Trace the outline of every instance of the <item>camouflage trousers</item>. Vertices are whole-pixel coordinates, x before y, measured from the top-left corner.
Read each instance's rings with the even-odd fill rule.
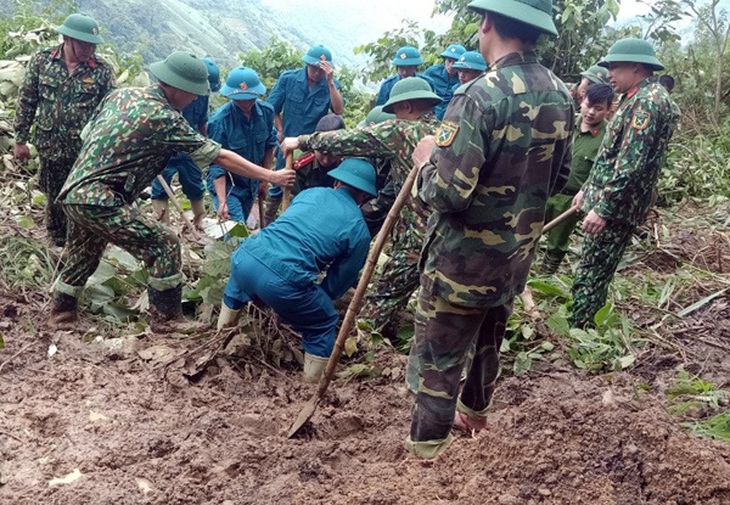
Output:
[[[39,185],[40,190],[45,194],[47,199],[45,213],[45,217],[47,232],[50,239],[57,245],[61,246],[66,242],[67,222],[66,217],[60,204],[54,202],[60,192],[68,176],[76,159],[66,160],[68,159],[55,160],[40,156]]]
[[[586,235],[583,243],[581,258],[574,275],[572,291],[573,295],[572,313],[569,319],[570,326],[580,328],[593,323],[594,316],[606,303],[609,286],[634,230],[634,225],[609,222],[603,230],[596,235]]]
[[[411,296],[419,286],[418,260],[421,247],[399,234],[393,246],[389,260],[383,265],[382,272],[374,283],[369,287],[365,305],[362,312],[364,318],[371,322],[375,330],[381,332],[389,337],[393,337],[396,330],[397,314],[406,307]]]
[[[78,298],[86,282],[98,267],[107,244],[112,243],[126,250],[145,263],[149,270],[149,287],[159,291],[175,288],[181,283],[181,251],[178,239],[155,219],[141,214],[136,206],[108,207],[86,205],[64,205],[63,207],[69,220],[68,242],[64,251],[63,268],[54,289]]]
[[[417,456],[431,459],[448,446],[451,440],[450,431],[452,427],[456,410],[475,420],[483,419],[490,404],[500,372],[499,351],[509,317],[512,311],[512,302],[495,307],[471,308],[454,305],[446,300],[421,287],[416,315],[416,332],[412,355],[418,359],[418,388],[415,403],[412,410],[412,421],[410,435],[406,441],[406,447]],[[459,389],[463,368],[467,362],[473,345],[474,353],[460,396]]]

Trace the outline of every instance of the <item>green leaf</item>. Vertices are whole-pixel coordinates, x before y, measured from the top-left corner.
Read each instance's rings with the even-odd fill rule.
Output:
[[[635,359],[636,359],[634,355],[628,355],[621,357],[617,360],[619,367],[618,369],[621,370],[625,369],[632,365],[635,361]]]
[[[548,341],[546,341],[542,343],[540,347],[544,350],[548,352],[553,351],[554,349],[554,344]]]
[[[570,327],[566,317],[560,313],[553,313],[547,320],[547,324],[550,329],[558,336],[562,338],[566,338],[570,336]]]
[[[677,316],[681,318],[693,312],[718,297],[724,294],[729,288],[725,288],[723,289],[703,298],[678,312]]]
[[[240,223],[234,226],[228,233],[230,237],[247,238],[250,234],[248,228],[244,224]]]
[[[513,366],[513,373],[518,376],[523,375],[528,372],[531,367],[532,363],[532,359],[524,352],[520,352],[516,357]]]
[[[19,226],[24,229],[31,229],[35,227],[35,224],[33,220],[30,216],[25,215],[23,216],[16,217],[16,221],[18,225]]]
[[[612,313],[613,311],[613,306],[610,302],[607,303],[595,314],[594,319],[595,324],[599,327],[604,325],[604,324]]]
[[[544,295],[553,296],[565,299],[569,298],[570,294],[557,286],[548,282],[539,280],[532,280],[527,283],[532,289]]]
[[[103,310],[104,314],[111,316],[115,319],[121,322],[126,322],[136,317],[137,313],[125,305],[119,303],[113,302],[109,302],[103,306]]]
[[[39,192],[34,194],[31,201],[33,206],[43,206],[45,205],[47,201],[47,196],[42,193]]]
[[[1,349],[5,348],[5,344],[3,335],[0,332],[0,349]]]
[[[113,265],[106,261],[102,260],[94,273],[87,281],[87,286],[100,285],[113,278],[117,275],[117,270]]]
[[[357,338],[351,337],[346,339],[344,347],[344,351],[347,357],[352,357],[356,353],[358,349],[357,344]]]

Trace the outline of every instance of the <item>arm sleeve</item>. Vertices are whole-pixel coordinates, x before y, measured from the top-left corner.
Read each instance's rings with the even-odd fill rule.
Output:
[[[340,156],[392,158],[396,156],[397,145],[401,145],[406,141],[402,137],[402,133],[393,120],[377,124],[361,130],[339,130],[335,132],[323,132],[300,136],[300,146],[303,151],[320,150]]]
[[[347,253],[342,256],[330,266],[326,276],[321,285],[325,292],[334,300],[339,298],[354,284],[363,265],[367,257],[369,246],[369,236],[360,238],[354,246],[349,249]]]
[[[222,120],[218,115],[218,119],[213,121],[208,124],[208,138],[218,143],[224,148],[228,145],[225,129],[222,126]],[[213,163],[208,167],[208,174],[210,178],[215,179],[225,176],[227,172],[225,169],[218,165]]]
[[[19,90],[14,126],[17,143],[27,143],[30,138],[30,130],[33,123],[39,99],[38,90],[39,66],[40,54],[36,53],[28,63],[22,84]]]
[[[419,197],[430,209],[440,212],[452,213],[462,211],[469,206],[480,176],[480,172],[487,158],[489,145],[485,135],[491,137],[494,121],[493,109],[482,111],[471,98],[462,94],[454,96],[440,129],[436,133],[437,145],[432,153],[430,160],[421,171],[419,179]]]
[[[282,74],[272,89],[269,95],[267,100],[274,108],[275,114],[281,114],[283,107],[285,99],[286,76]]]
[[[642,116],[653,112],[652,105],[644,100],[637,100],[633,108],[632,121],[627,125],[616,159],[613,173],[605,186],[602,199],[594,209],[599,216],[605,219],[609,219],[617,213],[617,208],[622,205],[625,200],[625,192],[630,191],[636,184],[640,184],[649,157],[653,155],[652,151],[654,144],[658,122],[651,115],[644,121]]]

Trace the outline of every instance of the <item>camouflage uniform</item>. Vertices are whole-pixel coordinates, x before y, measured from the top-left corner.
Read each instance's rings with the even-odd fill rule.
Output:
[[[645,79],[622,97],[617,112],[609,124],[591,173],[584,187],[583,212],[594,211],[607,221],[605,228],[597,234],[584,238],[582,257],[573,280],[573,312],[569,320],[571,326],[581,327],[591,323],[595,314],[605,303],[610,283],[635,227],[643,222],[650,205],[653,191],[666,155],[667,147],[680,116],[679,110],[657,78],[653,76]]]
[[[397,189],[401,187],[412,167],[411,156],[421,138],[434,134],[439,122],[431,112],[416,120],[392,120],[376,124],[360,130],[318,133],[299,137],[301,149],[329,152],[339,156],[371,157],[390,161],[390,176]],[[409,197],[401,212],[401,217],[394,227],[393,247],[390,258],[383,267],[382,273],[366,298],[366,305],[363,311],[365,317],[371,320],[375,329],[381,330],[394,320],[394,316],[405,307],[411,295],[418,287],[419,277],[417,267],[419,251],[422,245],[425,226],[425,215],[415,199]]]
[[[188,152],[199,167],[206,167],[219,155],[220,146],[194,130],[181,114],[169,105],[161,88],[156,85],[145,88],[127,88],[111,92],[102,103],[98,113],[88,126],[80,154],[58,198],[72,222],[65,256],[65,265],[55,286],[56,291],[77,298],[86,281],[98,265],[108,241],[126,249],[145,262],[150,270],[149,287],[158,291],[178,289],[181,284],[180,263],[180,248],[177,238],[155,219],[141,214],[133,204],[140,194],[164,168],[170,156],[177,152]]]
[[[564,84],[538,61],[535,52],[514,52],[496,61],[485,75],[459,88],[455,94],[436,137],[437,148],[419,176],[419,196],[432,212],[420,261],[422,271],[413,358],[419,360],[419,379],[410,435],[406,442],[408,449],[422,457],[433,457],[449,444],[455,408],[470,418],[478,420],[485,416],[499,372],[499,349],[514,297],[523,290],[543,225],[547,197],[564,185],[569,173],[571,136],[575,118],[572,100]],[[476,352],[457,405],[460,379],[468,351],[476,341]]]
[[[15,122],[16,142],[25,144],[31,140],[31,125],[36,125],[31,142],[37,147],[40,162],[39,187],[47,197],[46,214],[46,224],[49,236],[56,243],[62,246],[66,237],[66,220],[62,209],[54,202],[64,183],[81,148],[80,132],[90,119],[96,107],[103,98],[115,85],[113,71],[109,64],[96,55],[78,65],[70,76],[62,54],[63,45],[56,48],[40,50],[30,58],[19,94]]]

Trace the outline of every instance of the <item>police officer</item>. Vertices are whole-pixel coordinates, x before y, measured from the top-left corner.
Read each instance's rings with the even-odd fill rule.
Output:
[[[433,459],[450,443],[452,426],[469,431],[483,429],[499,371],[499,350],[514,297],[523,290],[542,226],[547,196],[568,177],[571,134],[574,122],[573,102],[565,85],[538,61],[535,49],[540,34],[557,35],[550,1],[510,0],[473,0],[468,7],[482,15],[478,31],[481,52],[490,67],[485,78],[473,80],[457,90],[436,135],[436,147],[420,174],[418,195],[431,212],[420,262],[421,278],[416,320],[416,335],[410,356],[417,361],[418,387],[406,448],[418,458]],[[466,356],[471,348],[476,348],[460,395],[459,388]]]
[[[434,85],[431,78],[425,76],[417,73],[418,66],[423,65],[423,60],[418,49],[412,46],[404,46],[397,50],[394,58],[391,63],[395,66],[397,71],[396,75],[387,78],[381,85],[376,98],[375,106],[384,105],[389,100],[392,88],[399,81],[407,77],[419,77],[425,80],[433,91]]]
[[[14,150],[15,157],[21,162],[25,162],[31,157],[27,143],[32,140],[38,152],[40,165],[39,182],[40,189],[47,196],[46,211],[46,225],[49,237],[56,246],[64,246],[66,239],[66,217],[55,201],[79,153],[81,145],[80,133],[91,117],[96,107],[102,99],[115,85],[113,71],[110,65],[95,53],[96,45],[103,43],[97,22],[85,14],[76,13],[69,16],[54,30],[63,35],[63,44],[54,48],[40,50],[32,56],[28,63],[23,83],[19,91],[15,119],[16,144]],[[31,128],[34,123],[36,127],[31,140]]]
[[[253,163],[269,168],[273,165],[275,151],[277,144],[276,133],[274,129],[274,110],[273,105],[258,99],[266,93],[266,88],[261,82],[255,70],[247,67],[239,67],[230,71],[219,94],[231,100],[217,109],[210,119],[209,134],[211,139]],[[257,194],[261,197],[266,194],[266,186],[255,179],[246,177],[229,172],[217,164],[211,164],[207,177],[207,185],[219,217],[225,220],[231,219],[238,222],[245,223]]]
[[[434,65],[426,69],[423,75],[431,80],[434,87],[434,92],[442,98],[443,102],[434,108],[434,113],[439,120],[443,118],[443,115],[450,100],[454,86],[460,82],[454,65],[459,59],[465,51],[464,46],[457,44],[450,44],[440,56],[443,58],[443,64]]]
[[[199,96],[209,94],[206,64],[193,55],[178,50],[163,61],[150,65],[150,71],[160,82],[145,88],[124,88],[110,93],[99,106],[97,113],[88,125],[80,154],[58,197],[70,221],[64,266],[54,286],[54,302],[51,323],[58,326],[70,325],[77,317],[77,300],[87,280],[97,268],[107,244],[117,244],[145,262],[149,271],[148,290],[152,328],[156,331],[169,331],[186,324],[181,311],[182,276],[180,270],[180,245],[176,237],[155,219],[141,213],[134,203],[141,193],[163,169],[171,155],[177,152],[188,152],[200,168],[206,167],[213,162],[236,174],[285,185],[291,184],[296,176],[292,170],[273,172],[244,159],[195,131],[179,112]]]
[[[609,79],[615,91],[622,94],[618,109],[608,128],[589,178],[572,203],[582,206],[586,216],[581,227],[587,235],[583,243],[582,255],[573,280],[573,311],[569,319],[570,326],[579,327],[593,324],[595,315],[605,303],[610,283],[635,227],[642,223],[651,204],[653,192],[666,155],[668,145],[680,116],[679,110],[653,72],[664,69],[650,43],[642,39],[626,38],[613,44],[600,65],[608,69]]]
[[[607,69],[599,65],[595,65],[580,73],[581,81],[575,91],[575,100],[577,105],[580,106],[585,98],[585,95],[589,87],[594,84],[608,84],[608,73]]]
[[[206,212],[203,200],[204,190],[201,169],[191,160],[189,153],[178,153],[172,156],[167,166],[163,171],[162,175],[169,186],[173,177],[177,173],[183,192],[189,200],[193,214],[193,222],[196,227],[200,228]],[[207,135],[209,99],[208,95],[202,95],[181,111],[181,113],[191,126],[200,132],[203,136]],[[168,196],[158,179],[154,179],[151,190],[152,204],[160,220],[164,223],[169,223]],[[220,71],[217,65],[208,57],[202,59],[208,69],[208,78],[211,91],[217,91],[221,88],[220,79]]]

